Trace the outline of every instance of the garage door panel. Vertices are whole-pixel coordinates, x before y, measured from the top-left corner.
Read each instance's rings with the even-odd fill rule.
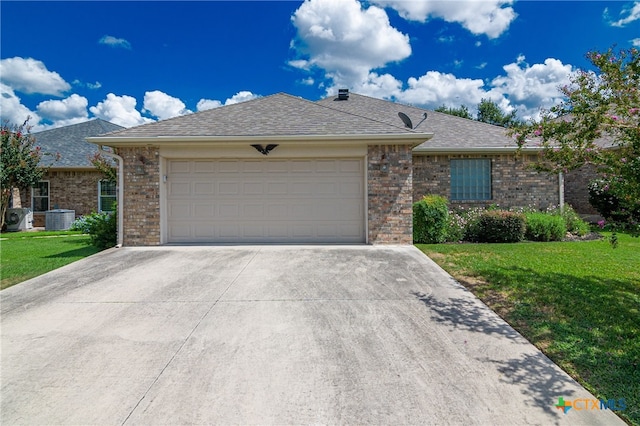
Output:
[[[236,182],[218,182],[218,191],[219,195],[223,196],[226,195],[236,195],[240,194],[240,185]]]
[[[364,242],[364,159],[280,160],[207,160],[203,159],[185,160],[168,160],[167,221],[167,241],[172,242],[338,242],[345,243]]]

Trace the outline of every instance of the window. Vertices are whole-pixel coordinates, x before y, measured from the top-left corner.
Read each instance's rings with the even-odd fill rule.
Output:
[[[36,185],[32,187],[32,208],[34,212],[45,212],[49,210],[49,181],[39,181]]]
[[[451,200],[491,200],[491,160],[484,158],[478,158],[476,159],[459,159],[451,160],[450,166],[451,170]]]
[[[111,212],[115,210],[116,196],[116,183],[110,181],[104,180],[99,181],[99,186],[98,190],[99,194],[99,212]]]

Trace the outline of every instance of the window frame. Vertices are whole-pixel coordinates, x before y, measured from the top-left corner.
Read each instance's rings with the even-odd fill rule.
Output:
[[[37,185],[31,187],[31,208],[34,213],[43,213],[51,209],[51,202],[50,198],[51,186],[49,180],[42,180],[37,183]],[[46,199],[47,207],[45,210],[36,210],[36,199]],[[46,196],[40,195],[35,196],[36,189],[40,189],[35,187],[41,184],[46,184]]]
[[[107,199],[113,199],[111,206],[115,205],[117,201],[117,183],[104,179],[98,180],[98,210],[100,213],[105,212],[112,213],[116,209],[108,210],[103,209],[103,202]],[[103,184],[105,183],[113,185],[113,195],[109,194],[103,194]]]
[[[493,197],[492,170],[492,162],[491,158],[480,157],[476,158],[456,158],[450,160],[450,200],[458,202],[470,201],[475,202],[491,201]]]

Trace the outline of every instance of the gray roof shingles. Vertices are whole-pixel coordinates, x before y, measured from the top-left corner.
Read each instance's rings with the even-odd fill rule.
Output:
[[[458,149],[462,151],[469,149],[484,148],[517,148],[515,141],[506,135],[506,128],[438,112],[423,109],[412,106],[351,93],[348,100],[337,100],[337,97],[329,97],[316,102],[319,104],[391,124],[404,125],[399,117],[397,112],[402,112],[408,115],[412,122],[415,130],[416,125],[419,131],[433,133],[433,138],[415,148],[414,152],[425,148],[432,149]],[[421,123],[425,111],[428,115],[427,119]]]
[[[100,135],[122,129],[124,128],[115,124],[99,119],[95,119],[86,122],[33,133],[35,140],[35,146],[40,146],[45,153],[55,154],[60,153],[60,159],[52,164],[56,168],[76,168],[93,167],[89,159],[98,151],[98,146],[87,142],[84,138]],[[48,164],[49,162],[47,158],[42,161]]]
[[[138,126],[109,134],[109,137],[133,138],[183,136],[235,136],[239,137],[270,136],[351,135],[420,133],[405,128],[403,124],[377,120],[373,117],[355,114],[282,93],[235,104]]]

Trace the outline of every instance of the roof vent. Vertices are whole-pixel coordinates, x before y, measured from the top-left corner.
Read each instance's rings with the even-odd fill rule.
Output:
[[[338,100],[348,100],[349,96],[349,89],[339,89],[338,92]]]

